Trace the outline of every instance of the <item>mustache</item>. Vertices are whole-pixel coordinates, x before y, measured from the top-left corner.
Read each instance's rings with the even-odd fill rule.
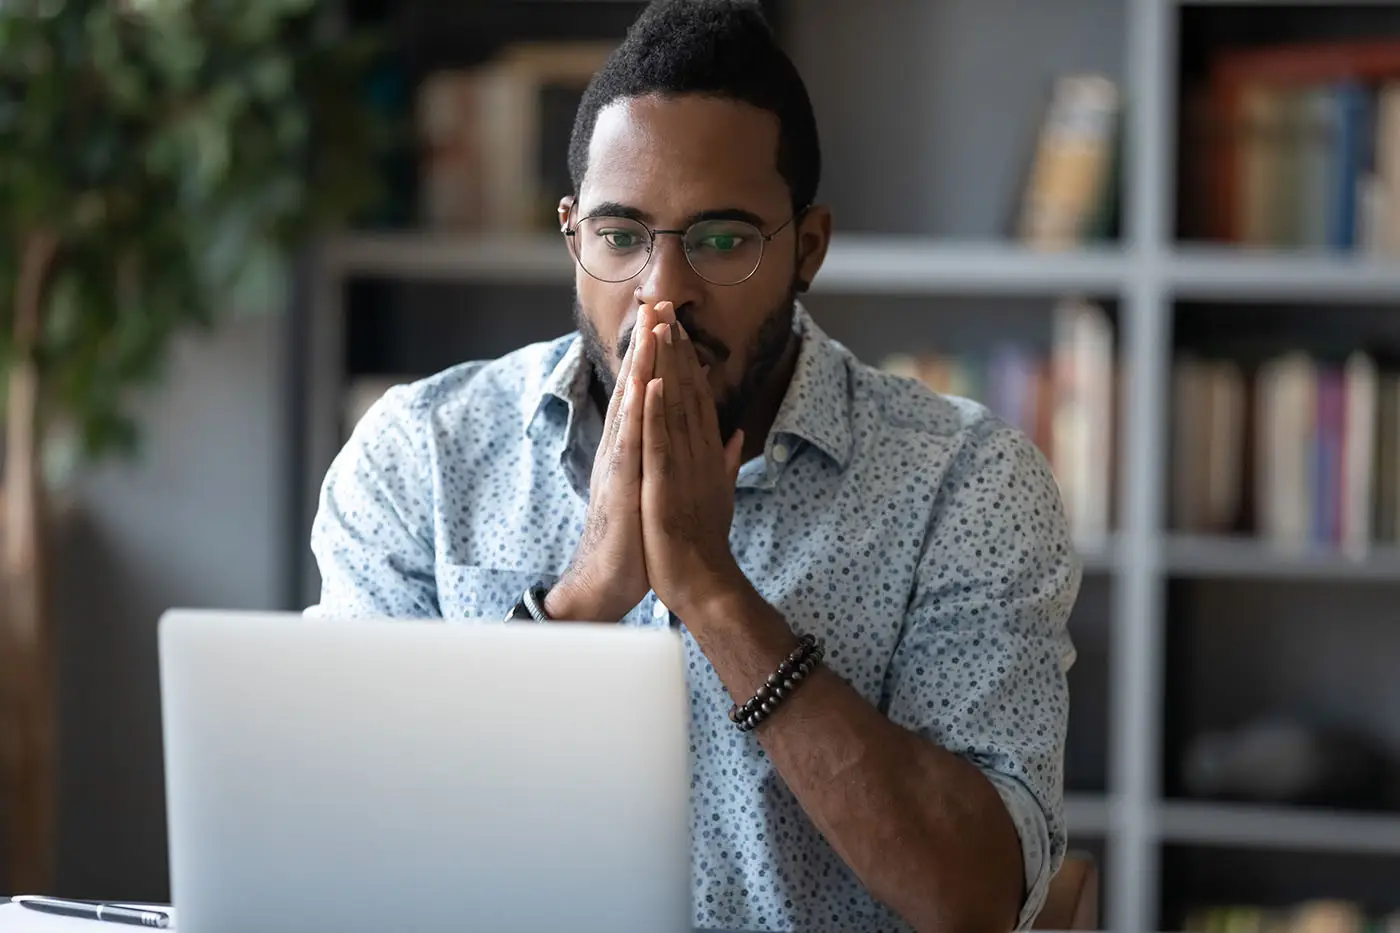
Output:
[[[685,330],[693,343],[707,351],[717,365],[725,362],[732,352],[727,345],[695,323],[692,316],[685,314],[677,314],[677,320]],[[617,342],[615,350],[619,361],[625,356],[630,344],[633,331],[629,328]]]

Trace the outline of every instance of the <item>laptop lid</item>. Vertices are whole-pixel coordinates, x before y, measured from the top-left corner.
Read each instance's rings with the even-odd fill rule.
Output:
[[[298,614],[170,611],[159,622],[159,655],[172,893],[183,933],[447,931],[473,930],[644,933],[690,930],[689,711],[680,640],[676,632],[601,625],[461,624],[421,621],[308,619]]]

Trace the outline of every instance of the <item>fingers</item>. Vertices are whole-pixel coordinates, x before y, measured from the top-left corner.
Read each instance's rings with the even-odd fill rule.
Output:
[[[653,481],[669,476],[674,464],[668,432],[665,408],[665,378],[655,378],[647,386],[645,392],[644,437],[642,446],[644,489],[644,495],[655,500],[652,505],[660,505],[661,486]]]
[[[683,381],[686,394],[688,424],[692,426],[691,439],[692,453],[697,457],[709,458],[711,449],[718,446],[720,441],[717,413],[708,377],[708,368],[701,366],[693,344],[682,326],[678,324],[676,328],[681,339],[679,344],[682,371],[690,374],[689,382]]]
[[[644,421],[646,402],[646,383],[630,377],[626,382],[621,410],[617,420],[619,425],[611,456],[611,475],[620,485],[627,484],[634,490],[640,481],[643,461]]]
[[[648,308],[644,305],[640,310],[627,351],[625,352],[615,385],[608,404],[600,446],[603,451],[611,450],[616,439],[625,390],[629,379],[632,375],[639,348],[639,338],[645,322],[649,323]]]
[[[693,376],[688,387],[685,382],[676,325],[661,323],[653,329],[656,345],[656,376],[664,381],[664,411],[666,428],[677,455],[689,455],[688,425],[686,415],[687,395],[693,391]]]
[[[725,464],[731,487],[737,483],[738,474],[743,462],[742,455],[744,440],[744,433],[742,429],[737,429],[724,447]]]

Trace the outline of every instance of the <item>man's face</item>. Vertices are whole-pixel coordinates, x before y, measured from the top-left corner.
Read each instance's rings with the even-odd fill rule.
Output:
[[[792,218],[791,194],[777,167],[779,128],[777,116],[746,104],[689,95],[670,98],[651,96],[618,100],[599,113],[590,147],[589,166],[576,204],[561,203],[572,226],[597,213],[616,216],[622,211],[656,230],[684,230],[698,218],[730,215],[731,219],[747,219],[768,235]],[[715,285],[700,276],[688,262],[680,236],[659,235],[645,268],[630,280],[614,283],[602,282],[577,268],[575,318],[600,386],[611,393],[641,305],[669,300],[696,346],[701,363],[711,366],[709,377],[719,410],[721,432],[726,439],[742,422],[744,411],[790,342],[796,282],[810,279],[825,248],[824,216],[786,225],[764,248],[757,272],[739,285]],[[811,261],[799,263],[799,255],[811,255]]]

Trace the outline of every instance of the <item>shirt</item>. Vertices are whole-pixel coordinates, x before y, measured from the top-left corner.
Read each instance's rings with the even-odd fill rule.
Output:
[[[745,575],[796,631],[823,639],[827,665],[893,721],[978,765],[1001,794],[1021,839],[1027,885],[1019,924],[1029,926],[1066,851],[1062,779],[1068,696],[1066,675],[1075,657],[1066,624],[1082,578],[1053,474],[1035,444],[974,401],[937,394],[918,383],[864,364],[822,331],[799,302],[793,320],[801,340],[794,373],[761,454],[742,465],[736,485],[730,547]],[[362,417],[325,477],[310,541],[323,578],[322,596],[309,615],[501,620],[531,583],[552,584],[566,570],[584,526],[592,464],[604,422],[587,390],[592,374],[576,332],[489,360],[467,362],[387,393]],[[888,931],[909,929],[897,914],[874,899],[815,828],[752,734],[739,732],[727,717],[733,699],[681,623],[691,701],[693,910],[696,927],[751,930]],[[666,626],[677,622],[651,592],[620,624]]]

